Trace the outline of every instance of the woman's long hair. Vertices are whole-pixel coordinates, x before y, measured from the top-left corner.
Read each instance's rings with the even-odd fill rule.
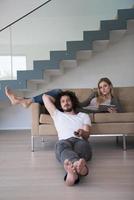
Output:
[[[74,92],[70,91],[66,90],[68,91],[63,91],[60,93],[59,94],[56,98],[55,105],[57,109],[63,112],[63,110],[61,106],[61,102],[60,101],[62,96],[68,96],[70,99],[72,103],[72,107],[75,113],[76,111],[79,106],[79,101],[77,97]]]
[[[113,85],[111,81],[109,81],[111,80],[106,77],[103,78],[101,78],[98,83],[98,92],[97,101],[98,105],[99,105],[105,101],[106,100],[104,96],[102,95],[100,91],[99,86],[101,82],[106,82],[110,87],[110,92],[111,98],[114,96]]]

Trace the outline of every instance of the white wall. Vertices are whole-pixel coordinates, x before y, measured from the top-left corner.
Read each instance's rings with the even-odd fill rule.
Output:
[[[101,4],[99,0],[82,0],[84,1],[78,0],[72,0],[68,1],[62,0],[53,0],[47,5],[45,13],[45,15],[50,17],[50,14],[55,17],[56,15],[61,16],[76,16],[81,15],[79,16],[85,15],[89,15],[89,11],[91,16],[95,14],[93,13],[100,13],[104,18],[105,12],[109,13],[110,16],[112,10],[112,14],[115,13],[117,8],[122,8],[131,7],[134,2],[133,0],[101,0]],[[16,20],[43,3],[47,1],[48,0],[1,0],[0,3],[0,29],[1,29],[10,23],[11,23]],[[107,12],[106,10],[105,8],[107,8]],[[82,10],[84,10],[84,14],[83,12]]]
[[[31,112],[29,107],[29,109],[25,109],[19,106],[7,106],[5,110],[5,108],[0,108],[0,128],[1,130],[16,129],[30,129],[31,125]]]
[[[68,16],[89,16],[87,15],[93,16],[98,15],[96,16],[102,15],[101,19],[105,19],[106,15],[110,17],[111,18],[115,13],[116,15],[116,10],[119,8],[124,8],[131,7],[134,2],[133,0],[82,0],[84,1],[78,0],[72,0],[68,1],[64,0],[53,0],[48,4],[47,4],[45,12],[43,15],[54,17],[59,16],[65,17]],[[0,29],[1,29],[10,23],[11,23],[16,20],[43,3],[47,1],[48,0],[1,0],[0,3]]]
[[[4,27],[13,22],[19,18],[26,14],[37,7],[43,3],[47,1],[48,0],[22,0],[24,1],[20,0],[1,0],[0,3],[0,29],[4,28]]]

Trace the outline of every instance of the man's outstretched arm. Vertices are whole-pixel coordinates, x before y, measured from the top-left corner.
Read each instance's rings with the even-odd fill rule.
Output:
[[[46,108],[51,116],[52,116],[54,112],[56,109],[55,104],[54,106],[55,98],[46,94],[44,94],[42,98],[43,98],[43,101]]]

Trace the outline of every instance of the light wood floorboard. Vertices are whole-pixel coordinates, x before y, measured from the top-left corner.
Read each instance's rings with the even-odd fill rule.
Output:
[[[91,143],[93,151],[93,157],[89,164],[90,172],[88,176],[82,179],[79,185],[71,187],[66,186],[63,180],[64,172],[63,167],[58,162],[55,157],[54,150],[54,146],[56,139],[55,137],[49,137],[45,143],[41,143],[39,138],[36,139],[36,151],[31,153],[30,136],[30,131],[1,131],[0,134],[0,200],[51,200],[55,199],[68,200],[80,199],[87,200],[134,200],[134,138],[128,138],[128,149],[125,153],[122,149],[121,144],[116,145],[115,141],[115,137],[91,137]]]

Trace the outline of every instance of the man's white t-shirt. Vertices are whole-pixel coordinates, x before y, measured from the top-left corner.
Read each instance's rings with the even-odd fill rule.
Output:
[[[74,131],[78,131],[77,130],[82,128],[84,126],[82,125],[87,125],[91,126],[91,121],[89,115],[85,113],[79,112],[79,113],[74,115],[65,113],[60,111],[56,109],[53,115],[52,116],[52,117],[54,121],[55,126],[58,133],[58,136],[59,140],[63,139],[67,139],[71,137],[78,137],[74,135]]]

